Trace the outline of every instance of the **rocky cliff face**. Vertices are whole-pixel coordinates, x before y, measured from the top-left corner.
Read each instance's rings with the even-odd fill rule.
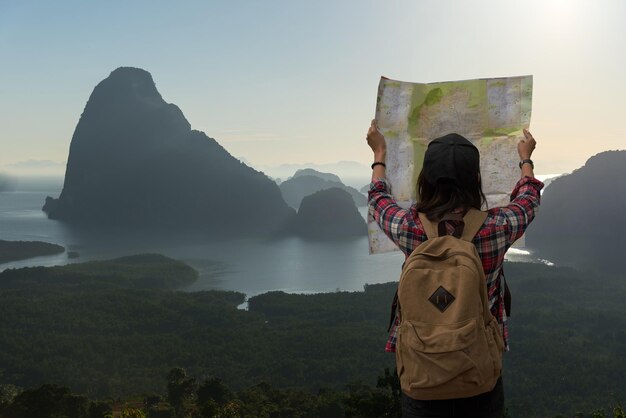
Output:
[[[310,239],[333,240],[365,237],[367,233],[367,227],[363,218],[360,214],[350,194],[344,190],[337,188],[329,188],[303,198],[294,223],[294,232],[298,235]]]
[[[276,184],[268,178],[234,158],[212,138],[192,129],[177,105],[166,103],[158,92],[150,74],[138,68],[118,68],[96,86],[88,101],[72,137],[63,190],[58,199],[47,199],[44,209],[50,218],[76,223],[138,227],[186,228],[245,235],[269,232],[283,227],[294,216],[294,212],[286,205]]]
[[[570,174],[555,179],[545,190],[537,217],[527,232],[527,244],[540,257],[562,264],[586,269],[610,272],[623,271],[623,254],[626,231],[626,217],[623,212],[626,204],[626,151],[607,151],[599,154],[589,159],[584,166]]]

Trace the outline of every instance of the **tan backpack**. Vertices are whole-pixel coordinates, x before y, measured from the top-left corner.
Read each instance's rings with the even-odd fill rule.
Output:
[[[492,390],[500,376],[504,346],[499,324],[490,311],[484,272],[480,258],[472,240],[486,219],[486,213],[471,208],[464,217],[449,215],[443,220],[462,220],[453,235],[446,235],[444,221],[438,225],[428,220],[423,213],[418,214],[429,239],[417,247],[407,259],[403,267],[397,293],[401,316],[397,337],[396,354],[397,368],[403,392],[414,399],[428,400],[470,397]]]

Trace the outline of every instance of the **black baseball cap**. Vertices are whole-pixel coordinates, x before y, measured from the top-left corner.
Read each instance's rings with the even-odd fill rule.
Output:
[[[437,184],[440,180],[445,179],[451,180],[457,184],[465,184],[469,179],[468,177],[479,173],[480,169],[480,157],[478,149],[468,140],[464,137],[456,133],[452,133],[432,140],[429,144],[425,153],[423,167],[423,175],[428,182],[433,185]]]

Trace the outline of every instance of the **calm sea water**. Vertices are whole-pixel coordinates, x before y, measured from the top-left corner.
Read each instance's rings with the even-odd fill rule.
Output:
[[[236,290],[251,296],[273,290],[280,290],[292,293],[308,293],[362,290],[365,284],[381,283],[397,280],[403,259],[399,252],[374,255],[368,255],[368,242],[366,237],[347,242],[331,243],[310,242],[297,238],[273,239],[251,239],[221,242],[213,242],[195,237],[173,241],[157,237],[129,237],[123,230],[111,231],[107,236],[76,229],[57,221],[47,219],[41,208],[47,195],[59,196],[61,186],[54,187],[49,186],[11,192],[0,192],[0,240],[37,240],[60,244],[70,251],[79,252],[79,258],[69,259],[66,254],[33,258],[16,262],[0,264],[0,270],[30,266],[49,266],[149,252],[161,253],[188,263],[200,272],[199,280],[186,290],[193,291],[211,289]],[[537,261],[527,251],[512,249],[506,257],[513,261]],[[367,209],[361,208],[361,213],[364,217]]]

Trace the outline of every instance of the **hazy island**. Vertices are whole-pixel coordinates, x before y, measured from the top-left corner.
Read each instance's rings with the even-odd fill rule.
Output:
[[[296,234],[305,238],[320,240],[342,240],[367,236],[367,227],[350,194],[342,188],[330,188],[321,190],[303,198],[295,218],[293,230]]]
[[[123,227],[129,230],[145,228],[201,231],[209,236],[270,234],[283,229],[296,214],[285,202],[277,185],[271,179],[234,158],[214,139],[199,131],[193,130],[179,108],[163,100],[149,72],[138,68],[122,67],[115,70],[94,88],[77,125],[71,141],[63,190],[58,198],[48,197],[43,208],[50,218],[74,224]]]

